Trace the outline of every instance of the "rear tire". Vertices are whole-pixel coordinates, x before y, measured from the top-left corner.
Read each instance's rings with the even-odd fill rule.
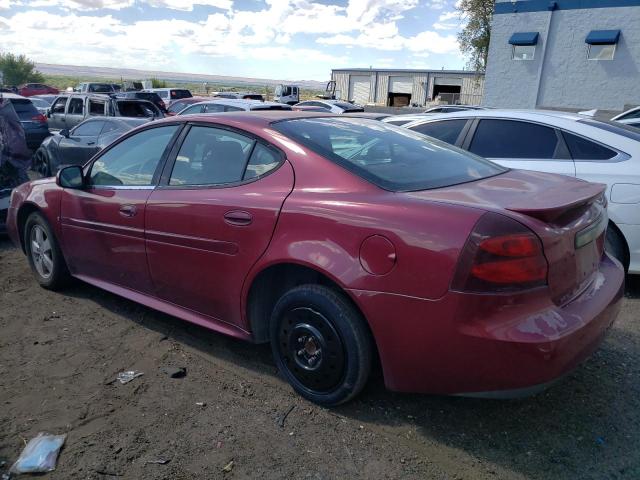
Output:
[[[25,249],[30,266],[39,284],[44,288],[52,290],[56,290],[62,288],[68,284],[71,277],[58,243],[49,224],[42,214],[38,212],[33,212],[28,218],[25,224],[24,235]]]
[[[625,241],[618,229],[611,224],[609,224],[606,235],[605,242],[605,251],[621,262],[626,273],[628,271],[630,260],[627,251]]]
[[[372,343],[369,331],[362,316],[348,300],[329,288],[318,285],[303,285],[291,289],[282,296],[274,308],[270,323],[271,345],[275,361],[281,373],[301,396],[315,403],[330,407],[349,401],[359,393],[366,383],[371,369],[372,353]]]

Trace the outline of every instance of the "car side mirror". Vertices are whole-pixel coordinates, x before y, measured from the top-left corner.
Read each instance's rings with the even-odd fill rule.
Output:
[[[60,130],[59,134],[66,138],[69,138],[70,134],[69,130],[67,129],[64,129]]]
[[[82,167],[77,165],[71,165],[63,168],[57,173],[56,180],[57,185],[63,188],[76,189],[81,189],[85,187],[84,173]]]
[[[51,118],[51,113],[52,115],[51,109],[49,108],[46,113],[47,118]]]

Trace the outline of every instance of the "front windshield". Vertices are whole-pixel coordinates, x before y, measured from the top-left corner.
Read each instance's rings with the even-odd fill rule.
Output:
[[[385,189],[393,191],[412,191],[437,188],[481,179],[503,173],[506,169],[487,160],[421,134],[373,120],[353,118],[306,118],[286,120],[274,123],[275,129],[367,180]]]

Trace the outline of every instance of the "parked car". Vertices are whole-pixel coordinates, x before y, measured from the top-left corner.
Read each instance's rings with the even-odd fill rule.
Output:
[[[154,88],[150,89],[142,90],[145,92],[150,92],[157,93],[160,97],[164,103],[167,109],[170,107],[172,102],[180,99],[189,98],[193,96],[190,91],[186,89],[172,88]]]
[[[59,94],[59,90],[57,88],[53,87],[40,83],[29,83],[20,87],[18,91],[19,95],[26,97],[29,97],[35,95],[42,95],[51,94],[55,95]]]
[[[11,102],[15,111],[18,116],[24,131],[28,148],[34,151],[39,147],[44,139],[50,135],[46,116],[40,113],[36,107],[29,98],[14,94],[2,93],[3,97]]]
[[[51,106],[49,114],[49,126],[53,130],[71,129],[86,119],[95,116],[107,116],[160,119],[164,116],[157,106],[146,100],[119,98],[115,95],[87,94],[60,95]]]
[[[58,94],[44,94],[42,95],[36,95],[29,97],[31,100],[35,99],[39,99],[44,101],[51,105],[53,102],[58,96]]]
[[[252,111],[275,110],[291,110],[290,105],[273,102],[266,102],[255,100],[227,99],[216,99],[211,101],[202,102],[191,105],[181,111],[176,115],[188,115],[208,113],[230,112],[239,111]]]
[[[423,119],[430,116],[424,113],[420,114],[406,114],[392,115],[387,117],[382,120],[382,122],[397,126],[401,126]]]
[[[109,83],[87,82],[83,82],[78,85],[75,90],[79,93],[92,93],[107,94],[116,93],[113,84]]]
[[[471,110],[484,110],[488,109],[487,107],[467,105],[441,105],[429,108],[424,112],[425,114],[448,113],[458,112],[462,111]]]
[[[134,91],[129,91],[116,94],[117,98],[134,99],[138,99],[145,100],[149,101],[158,107],[163,114],[167,114],[167,110],[164,103],[157,93],[152,92]]]
[[[61,168],[68,165],[83,165],[95,154],[126,132],[149,121],[149,119],[144,119],[120,117],[94,117],[84,121],[70,130],[65,129],[47,138],[34,155],[33,169],[45,177],[55,174]]]
[[[327,109],[323,107],[296,104],[291,106],[293,111],[315,112],[320,112],[327,113],[328,111]]]
[[[50,103],[49,103],[45,100],[33,96],[28,98],[31,102],[36,108],[39,113],[46,116],[48,112],[50,107]]]
[[[560,112],[492,110],[453,113],[424,119],[404,126],[410,129],[457,146],[507,167],[556,173],[573,176],[586,180],[605,184],[608,204],[609,227],[607,231],[607,248],[624,266],[630,273],[640,273],[640,134],[637,130],[618,123],[602,121],[580,115]]]
[[[364,118],[368,119],[381,121],[390,116],[390,114],[375,112],[347,112],[342,115],[349,117],[360,118]]]
[[[339,114],[349,112],[364,112],[364,108],[362,106],[343,101],[337,100],[313,100],[300,102],[295,105],[296,107],[305,106],[324,108],[326,111]]]
[[[621,114],[616,116],[611,119],[612,121],[616,121],[627,125],[640,128],[640,106],[626,111]]]
[[[624,273],[619,263],[604,253],[605,211],[604,186],[564,176],[508,169],[416,133],[372,120],[296,112],[275,111],[175,117],[146,125],[122,136],[85,165],[64,167],[55,178],[33,181],[14,190],[7,224],[12,241],[25,252],[37,282],[47,289],[61,288],[70,275],[145,305],[226,334],[257,343],[270,342],[277,366],[296,391],[310,400],[329,407],[352,399],[365,385],[374,358],[379,359],[387,387],[395,391],[510,396],[534,393],[571,370],[598,346],[622,306]]]
[[[171,116],[178,114],[181,110],[185,109],[189,105],[191,105],[195,103],[199,103],[205,101],[210,101],[212,97],[188,97],[190,98],[185,98],[171,102],[171,105],[168,107],[166,115]]]
[[[249,92],[219,92],[212,96],[215,98],[234,99],[240,99],[255,100],[264,101],[263,95],[255,93]]]

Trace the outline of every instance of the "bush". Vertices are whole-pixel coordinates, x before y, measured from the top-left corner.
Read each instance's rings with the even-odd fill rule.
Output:
[[[0,71],[2,71],[4,78],[4,84],[9,85],[21,85],[25,83],[34,82],[40,83],[44,81],[42,74],[35,69],[35,64],[24,55],[15,55],[11,53],[0,53]]]

